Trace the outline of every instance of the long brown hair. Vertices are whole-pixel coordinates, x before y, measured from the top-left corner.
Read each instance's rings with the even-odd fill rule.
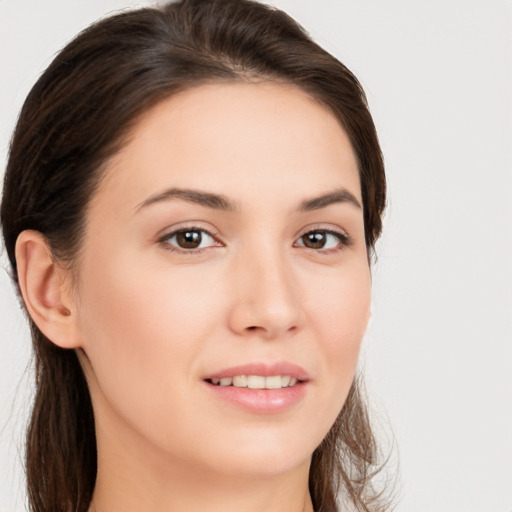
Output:
[[[352,73],[341,63],[317,45],[298,24],[282,11],[247,0],[185,0],[156,8],[147,8],[125,12],[102,20],[82,32],[61,51],[34,86],[24,104],[12,139],[5,179],[1,213],[3,234],[15,281],[17,277],[14,249],[18,234],[28,228],[43,233],[56,258],[72,266],[79,252],[87,206],[100,180],[106,161],[120,148],[140,115],[153,105],[176,92],[207,81],[242,81],[260,77],[297,85],[330,109],[346,130],[358,161],[364,212],[365,234],[369,258],[380,233],[386,193],[383,159],[362,87]],[[36,393],[26,442],[26,469],[30,507],[33,512],[86,512],[89,506],[95,483],[97,461],[93,411],[88,388],[75,351],[58,348],[30,320],[35,354]],[[337,420],[312,457],[309,485],[316,512],[335,512],[339,492],[359,511],[384,510],[370,479],[377,469],[377,448],[356,380]]]

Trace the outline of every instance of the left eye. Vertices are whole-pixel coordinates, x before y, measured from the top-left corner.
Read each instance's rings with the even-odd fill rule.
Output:
[[[164,237],[162,241],[178,249],[186,250],[201,249],[216,245],[214,238],[206,231],[202,229],[192,228],[188,229],[181,229],[170,234]]]
[[[326,250],[339,248],[345,244],[345,236],[343,234],[325,230],[315,230],[306,233],[300,237],[297,243],[298,246],[305,247],[312,249],[317,249]]]

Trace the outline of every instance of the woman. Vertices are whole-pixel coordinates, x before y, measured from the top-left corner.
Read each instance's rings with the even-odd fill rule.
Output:
[[[27,441],[26,463],[30,504],[33,511],[287,510],[336,511],[339,502],[358,510],[383,510],[370,478],[378,470],[375,445],[355,376],[358,352],[370,313],[370,262],[386,199],[382,156],[362,88],[348,69],[320,48],[285,13],[245,0],[190,1],[124,13],[99,22],[80,34],[55,59],[28,95],[14,134],[5,180],[1,217],[6,249],[31,323],[36,357],[36,396]]]

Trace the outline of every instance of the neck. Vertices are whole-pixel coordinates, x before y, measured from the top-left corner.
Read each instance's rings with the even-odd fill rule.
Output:
[[[143,464],[139,464],[135,467],[130,465],[105,464],[98,467],[98,475],[90,512],[164,512],[203,512],[207,510],[211,512],[262,512],[314,512],[309,493],[307,473],[309,463],[289,474],[270,477],[237,477],[230,475],[200,472],[192,468],[184,468],[183,464],[172,467],[168,464],[165,472],[157,472]]]

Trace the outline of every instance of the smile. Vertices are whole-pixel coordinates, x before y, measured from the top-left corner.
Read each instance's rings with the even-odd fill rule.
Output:
[[[204,382],[207,386],[208,392],[218,399],[227,404],[254,414],[272,414],[283,413],[301,402],[309,391],[311,381],[308,372],[301,367],[285,361],[269,364],[255,362],[225,369],[205,376]]]
[[[221,378],[214,378],[206,380],[215,386],[231,386],[239,388],[260,389],[278,389],[295,386],[300,381],[296,378],[289,375],[275,375],[271,376],[249,375],[237,375],[237,376]]]

